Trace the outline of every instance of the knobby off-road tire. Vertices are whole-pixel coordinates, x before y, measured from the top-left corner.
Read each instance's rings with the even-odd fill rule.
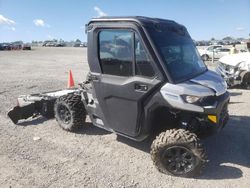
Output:
[[[200,174],[207,160],[207,158],[204,150],[199,142],[199,140],[195,134],[190,132],[183,129],[171,129],[163,132],[158,136],[156,138],[153,142],[151,146],[151,151],[150,151],[153,162],[157,169],[161,172],[170,175],[184,177],[194,177]]]
[[[59,126],[65,130],[73,132],[74,131],[75,131],[81,126],[85,123],[86,117],[86,111],[83,103],[81,100],[81,96],[79,95],[73,94],[70,94],[59,97],[56,101],[54,107],[55,117],[57,121],[59,124]]]

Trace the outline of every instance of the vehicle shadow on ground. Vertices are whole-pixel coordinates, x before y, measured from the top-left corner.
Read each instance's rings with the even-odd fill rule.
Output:
[[[245,88],[241,86],[243,85],[234,85],[236,86],[231,86],[228,88],[230,92],[230,89],[243,89]]]
[[[95,126],[90,122],[86,122],[84,125],[74,132],[74,133],[79,134],[94,135],[102,135],[113,134],[110,132]]]
[[[229,102],[229,104],[238,104],[243,103],[245,102]]]
[[[199,178],[203,179],[234,179],[242,177],[243,173],[238,167],[239,166],[250,168],[250,133],[249,135],[250,129],[250,117],[244,116],[230,116],[230,120],[225,128],[220,132],[204,140],[204,146],[207,151],[208,157],[210,161],[205,169],[202,177]]]
[[[86,122],[85,124],[75,131],[74,132],[74,133],[79,134],[96,135],[102,135],[111,134],[111,132],[105,130],[94,126],[93,125],[91,122]],[[44,122],[55,118],[48,119],[42,116],[38,116],[38,117],[26,119],[27,120],[22,120],[15,125],[22,126],[35,126],[44,123]]]
[[[118,135],[117,137],[117,141],[121,142],[137,149],[143,151],[147,153],[150,153],[150,147],[152,143],[153,139],[153,136],[144,140],[140,142],[132,140],[128,138],[124,137]]]
[[[237,96],[242,95],[242,92],[234,92],[230,91],[229,94],[230,92],[230,96]]]

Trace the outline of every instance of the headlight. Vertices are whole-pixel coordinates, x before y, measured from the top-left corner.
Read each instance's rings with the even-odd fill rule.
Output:
[[[190,103],[195,103],[201,99],[201,97],[188,95],[184,95],[186,96],[182,96],[185,102]]]

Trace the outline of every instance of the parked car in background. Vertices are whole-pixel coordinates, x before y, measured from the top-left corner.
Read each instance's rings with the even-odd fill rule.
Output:
[[[221,48],[216,48],[214,51],[214,58],[217,59],[218,59],[226,55],[229,55],[230,53],[230,49],[228,48],[223,48],[225,47]]]
[[[58,47],[64,47],[65,45],[66,44],[62,42],[58,42],[58,44],[57,42],[55,46]]]
[[[214,50],[219,48],[223,48],[223,45],[213,45],[209,46],[205,49],[198,49],[199,52],[201,57],[204,61],[206,61],[211,58],[212,58]]]
[[[219,59],[218,65],[216,69],[217,73],[218,73],[224,78],[227,83],[229,87],[237,85],[241,85],[246,89],[250,89],[250,52],[245,52],[243,53],[233,54],[225,56]]]
[[[3,50],[11,50],[12,48],[12,44],[10,43],[1,43],[1,45],[0,49]]]
[[[82,42],[80,45],[80,47],[87,47],[87,42]]]
[[[56,42],[48,42],[44,45],[47,47],[55,47],[56,46]]]
[[[27,43],[28,44],[23,44],[22,49],[25,50],[31,50],[31,45]]]
[[[73,47],[80,47],[81,43],[79,43],[75,42],[73,45]]]
[[[220,45],[224,45],[226,44],[222,41],[218,41],[218,43],[216,44]]]
[[[0,51],[4,50],[3,44],[1,42],[0,45]]]
[[[14,50],[21,50],[22,48],[23,42],[21,41],[15,41],[17,42],[12,42],[11,45],[11,49]]]
[[[49,47],[55,47],[57,45],[57,41],[55,40],[47,40],[43,42],[42,46]]]
[[[195,41],[196,46],[208,46],[209,44],[209,42],[207,41]]]

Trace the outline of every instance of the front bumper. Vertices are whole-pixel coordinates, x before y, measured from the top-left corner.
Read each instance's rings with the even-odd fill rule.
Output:
[[[216,68],[216,72],[223,77],[226,82],[227,82],[228,86],[232,86],[237,85],[241,83],[241,79],[239,74],[240,72],[237,67],[234,67],[227,65],[224,64],[219,62],[217,67]]]
[[[230,97],[228,92],[225,93],[219,96],[212,96],[207,98],[206,100],[202,101],[200,105],[203,107],[204,112],[202,113],[195,113],[189,112],[183,113],[181,124],[182,127],[191,131],[199,135],[210,135],[216,132],[224,127],[227,123],[229,119],[228,106],[228,102],[229,104]]]
[[[208,122],[208,126],[212,126],[218,128],[224,127],[227,123],[229,118],[228,107],[228,105],[230,98],[229,92],[227,92],[222,95],[215,98],[215,100],[214,105],[210,106],[204,106],[204,111],[206,118],[207,116],[206,121]]]

